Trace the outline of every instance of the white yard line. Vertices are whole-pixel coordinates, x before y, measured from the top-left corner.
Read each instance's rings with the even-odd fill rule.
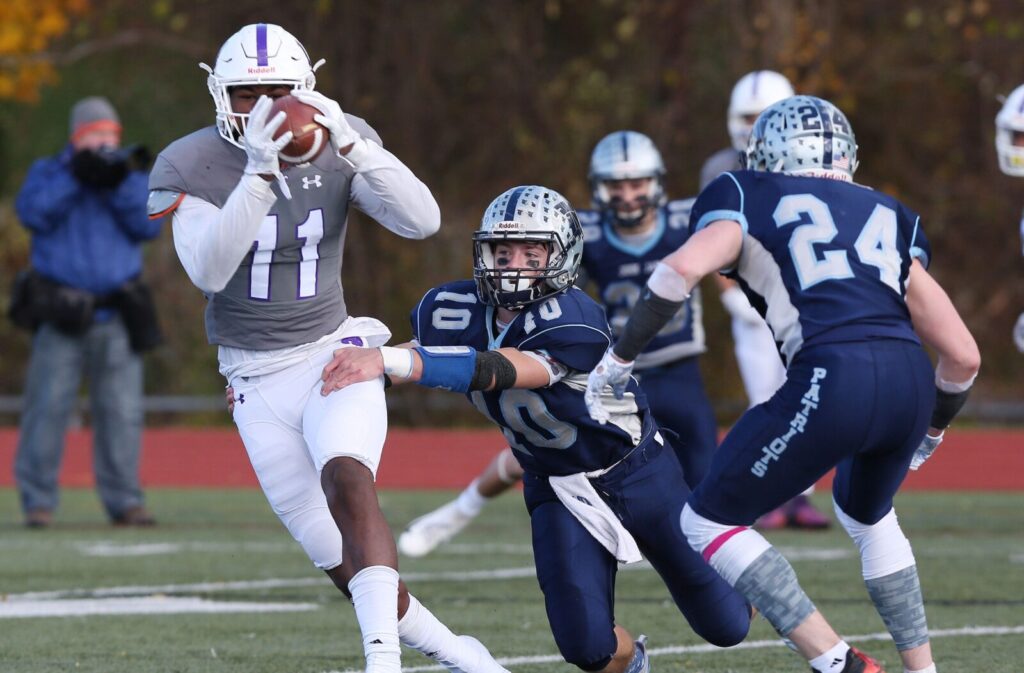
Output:
[[[770,640],[747,641],[730,648],[721,648],[708,644],[698,645],[657,647],[647,650],[652,657],[675,654],[695,654],[786,647],[780,639]],[[1000,636],[1024,634],[1024,626],[965,627],[953,629],[937,629],[929,631],[931,639],[967,636]],[[497,659],[498,663],[506,667],[535,664],[561,663],[565,660],[559,655],[536,655],[532,656],[501,658]],[[891,641],[891,636],[887,633],[875,633],[849,636],[844,639],[852,643],[875,641]],[[445,667],[438,665],[402,667],[403,673],[416,673],[432,671],[445,671]],[[361,671],[351,670],[340,671],[332,670],[323,673],[361,673]]]
[[[240,613],[293,612],[317,610],[321,607],[312,603],[277,603],[213,601],[195,597],[150,596],[146,597],[62,600],[27,600],[11,602],[0,602],[0,619],[105,615],[154,615],[208,613]]]

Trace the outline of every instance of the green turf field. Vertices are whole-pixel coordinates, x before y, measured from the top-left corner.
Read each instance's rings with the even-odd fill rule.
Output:
[[[22,529],[14,492],[0,489],[0,672],[72,671],[114,673],[180,672],[319,673],[362,669],[361,645],[351,606],[307,560],[271,513],[258,491],[152,491],[148,497],[161,525],[151,530],[114,530],[105,524],[92,491],[66,491],[56,526],[43,532]],[[941,673],[1018,672],[1024,647],[1024,499],[1022,495],[907,494],[896,505],[918,558]],[[423,560],[402,560],[402,572],[414,593],[453,629],[477,635],[514,672],[576,670],[561,662],[547,627],[540,593],[533,576],[527,519],[518,493],[496,501],[457,541]],[[767,623],[758,619],[743,649],[724,651],[705,647],[687,628],[656,575],[647,568],[622,571],[618,586],[618,621],[633,632],[649,634],[654,671],[721,672],[807,671],[805,665],[777,641]],[[840,630],[897,673],[902,669],[864,590],[854,549],[842,531],[771,534],[771,538],[791,559],[809,595]],[[451,496],[444,492],[388,492],[381,495],[386,514],[396,527]],[[436,670],[427,659],[409,650],[403,658],[407,670]]]

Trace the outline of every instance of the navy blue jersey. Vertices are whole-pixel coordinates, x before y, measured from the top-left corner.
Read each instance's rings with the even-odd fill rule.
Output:
[[[927,267],[931,250],[919,225],[919,216],[894,198],[857,184],[822,178],[790,176],[777,173],[739,171],[722,174],[703,191],[694,205],[690,227],[695,232],[717,219],[737,220],[744,228],[742,253],[736,266],[725,274],[738,280],[753,305],[762,313],[771,329],[788,364],[802,347],[819,344],[884,339],[901,339],[918,343],[904,298],[911,261],[916,257]]]
[[[616,400],[609,394],[606,403],[614,416],[606,426],[590,419],[584,400],[588,372],[598,364],[610,343],[609,329],[600,305],[576,287],[524,309],[502,330],[495,324],[495,308],[480,302],[473,280],[445,284],[428,292],[410,315],[414,337],[421,346],[470,346],[480,351],[509,347],[537,353],[569,370],[557,383],[546,388],[472,392],[467,395],[476,408],[500,427],[525,471],[539,475],[558,476],[602,469],[616,463],[654,430],[646,398],[632,379],[623,400]]]
[[[656,229],[640,246],[624,240],[616,234],[610,218],[599,211],[587,210],[577,211],[584,233],[583,268],[588,278],[596,283],[614,335],[619,336],[657,263],[684,243],[689,237],[688,227],[693,199],[672,201],[658,210]],[[706,350],[699,288],[696,288],[674,317],[657,335],[635,361],[637,370],[660,365],[683,358],[700,354]]]

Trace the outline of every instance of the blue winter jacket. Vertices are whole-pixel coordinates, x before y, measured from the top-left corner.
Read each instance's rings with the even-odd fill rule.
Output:
[[[161,220],[150,221],[147,215],[148,175],[141,171],[131,171],[120,185],[112,189],[97,189],[80,184],[71,173],[70,160],[73,152],[70,144],[60,155],[38,160],[32,165],[16,200],[16,211],[23,225],[32,232],[31,263],[40,274],[57,282],[102,295],[111,292],[142,272],[141,242],[155,237],[160,233]]]

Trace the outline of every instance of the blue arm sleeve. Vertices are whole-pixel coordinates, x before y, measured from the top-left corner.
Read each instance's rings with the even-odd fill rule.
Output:
[[[154,238],[160,233],[162,220],[149,220],[147,208],[148,190],[148,176],[140,171],[130,171],[121,184],[106,195],[106,202],[114,216],[118,225],[132,240],[142,241]]]
[[[26,228],[39,233],[44,233],[52,231],[65,222],[69,211],[73,208],[81,186],[71,174],[70,167],[66,165],[57,157],[37,160],[31,167],[23,185],[17,196],[15,204],[17,215]]]

